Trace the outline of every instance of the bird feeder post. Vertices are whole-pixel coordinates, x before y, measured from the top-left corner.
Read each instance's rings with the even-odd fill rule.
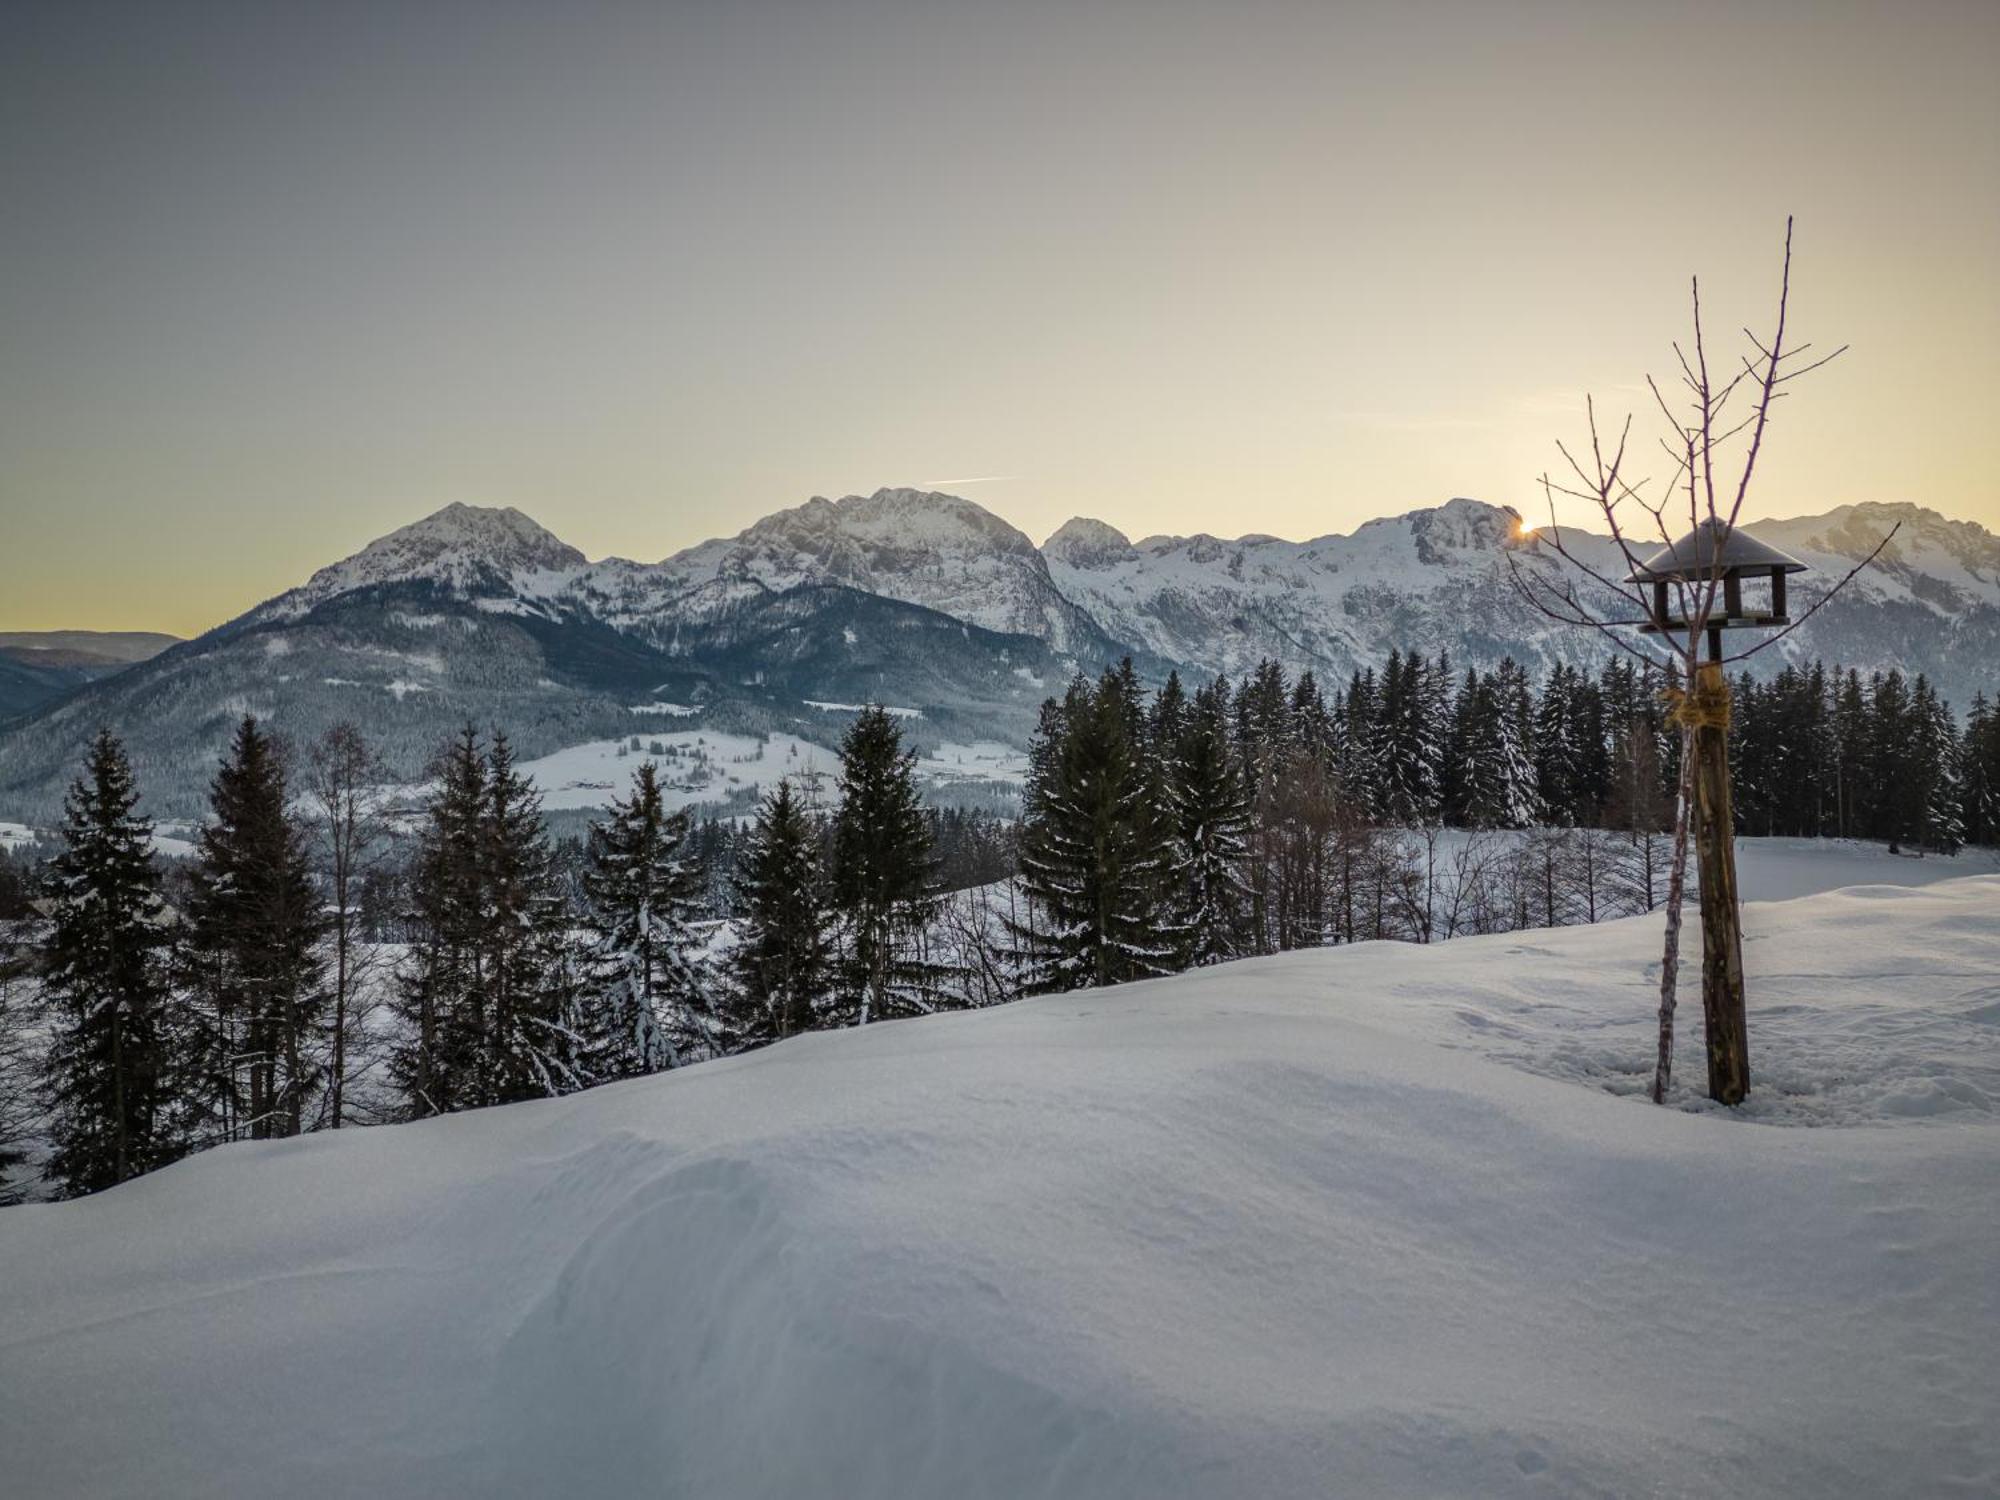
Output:
[[[1805,569],[1803,564],[1726,523],[1711,520],[1641,565],[1628,582],[1653,585],[1654,608],[1644,630],[1692,639],[1706,637],[1708,659],[1695,665],[1686,692],[1679,697],[1674,716],[1690,733],[1694,823],[1703,945],[1703,999],[1710,1096],[1726,1106],[1741,1103],[1749,1089],[1746,989],[1743,970],[1740,908],[1733,845],[1733,814],[1728,753],[1730,693],[1723,666],[1722,631],[1735,628],[1762,628],[1787,625],[1785,575]],[[1694,619],[1670,618],[1668,585],[1683,584],[1682,597],[1707,601],[1707,612]],[[1769,611],[1753,614],[1744,605],[1743,579],[1769,579]]]
[[[1739,897],[1733,847],[1733,814],[1727,744],[1730,693],[1721,662],[1712,660],[1700,665],[1689,700],[1694,716],[1692,735],[1694,810],[1703,948],[1703,999],[1710,1097],[1726,1105],[1741,1103],[1749,1088],[1747,1020]]]

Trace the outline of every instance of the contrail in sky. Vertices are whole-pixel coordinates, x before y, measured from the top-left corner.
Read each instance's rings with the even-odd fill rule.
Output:
[[[927,488],[1001,482],[1011,482],[1018,476],[983,476],[979,477],[948,479],[937,479],[921,481],[922,485]]]

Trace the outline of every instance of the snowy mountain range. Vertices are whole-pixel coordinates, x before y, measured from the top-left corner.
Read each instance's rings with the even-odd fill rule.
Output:
[[[819,497],[656,563],[592,561],[519,511],[453,505],[376,541],[237,619],[0,729],[0,815],[48,816],[85,737],[102,722],[128,737],[141,778],[162,811],[191,813],[234,718],[253,711],[301,740],[346,717],[381,740],[393,770],[414,775],[437,740],[465,719],[504,726],[529,756],[630,731],[656,703],[700,709],[701,722],[722,731],[829,733],[839,725],[809,703],[877,700],[921,710],[917,738],[1024,742],[1039,701],[1070,675],[1132,654],[1144,675],[1241,673],[1266,656],[1335,683],[1401,647],[1488,668],[1509,654],[1539,675],[1557,662],[1596,662],[1603,643],[1529,612],[1513,588],[1509,564],[1552,574],[1564,565],[1513,510],[1463,498],[1311,540],[1154,536],[1134,542],[1102,521],[1074,518],[1042,544],[965,498],[905,488],[831,500]],[[2000,537],[1912,505],[1860,505],[1753,528],[1811,566],[1794,599],[1838,578],[1898,520],[1904,528],[1876,568],[1771,656],[1926,672],[1958,704],[2000,682]],[[1613,568],[1610,541],[1570,532],[1565,542]]]

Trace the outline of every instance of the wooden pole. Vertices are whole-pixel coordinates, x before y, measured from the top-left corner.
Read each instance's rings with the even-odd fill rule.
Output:
[[[1733,851],[1733,819],[1727,749],[1730,692],[1719,661],[1700,665],[1693,694],[1696,830],[1703,939],[1703,1000],[1711,1097],[1727,1106],[1742,1102],[1749,1089],[1746,1010],[1741,947],[1740,911]]]

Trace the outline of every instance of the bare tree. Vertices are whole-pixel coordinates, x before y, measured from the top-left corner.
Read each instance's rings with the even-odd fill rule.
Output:
[[[1897,528],[1785,627],[1732,656],[1723,655],[1719,628],[1710,625],[1723,581],[1720,559],[1723,542],[1739,522],[1776,405],[1792,382],[1834,360],[1846,346],[1808,360],[1812,344],[1787,342],[1793,223],[1788,216],[1775,328],[1764,338],[1744,328],[1748,348],[1726,369],[1712,372],[1697,277],[1691,284],[1693,331],[1690,345],[1673,345],[1682,391],[1676,405],[1650,375],[1646,382],[1667,430],[1660,442],[1671,468],[1662,484],[1636,476],[1628,459],[1634,419],[1625,417],[1614,444],[1607,444],[1593,400],[1586,402],[1589,450],[1581,455],[1558,442],[1568,474],[1540,479],[1551,517],[1539,534],[1568,568],[1566,573],[1531,572],[1508,556],[1515,587],[1536,610],[1554,621],[1595,631],[1616,648],[1663,670],[1675,671],[1687,686],[1673,695],[1672,717],[1681,734],[1680,772],[1668,875],[1654,1102],[1664,1104],[1669,1084],[1690,813],[1696,790],[1696,731],[1726,726],[1728,694],[1722,667],[1764,651],[1810,619],[1882,551]],[[1690,532],[1708,527],[1716,566],[1656,594],[1632,579],[1645,573],[1636,546],[1675,545],[1673,531],[1683,514]],[[1565,537],[1555,512],[1562,499],[1585,502],[1605,521],[1622,566],[1610,565]],[[1657,646],[1634,641],[1622,629],[1647,626]],[[1710,660],[1702,661],[1703,639],[1709,642]]]
[[[329,938],[333,951],[333,1001],[329,1082],[325,1096],[323,1124],[338,1130],[347,1119],[347,1083],[365,1062],[359,1055],[370,1005],[368,995],[369,947],[360,941],[360,899],[363,881],[380,849],[385,830],[381,814],[382,788],[387,779],[378,755],[355,725],[343,721],[330,727],[312,749],[308,776],[328,885]]]

